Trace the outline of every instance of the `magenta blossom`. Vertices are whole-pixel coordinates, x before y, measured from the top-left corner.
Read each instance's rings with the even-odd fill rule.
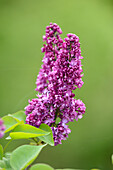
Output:
[[[25,112],[27,116],[26,123],[39,128],[42,122],[50,126],[53,132],[53,134],[55,145],[61,144],[61,140],[66,140],[66,139],[71,131],[68,127],[67,123],[71,121],[81,119],[84,113],[86,108],[84,103],[80,100],[74,98],[75,94],[72,92],[77,88],[81,88],[83,84],[82,77],[83,76],[82,71],[83,73],[81,62],[81,58],[82,60],[79,38],[74,34],[69,33],[63,41],[59,35],[63,33],[60,28],[57,24],[50,23],[50,25],[46,27],[46,33],[43,37],[43,39],[46,43],[42,49],[45,54],[43,60],[43,64],[37,77],[36,85],[37,85],[36,91],[40,91],[40,95],[38,94],[36,99],[32,99],[32,101],[29,101],[29,105],[25,108]]]
[[[0,117],[0,137],[1,139],[4,135],[5,127],[2,119]]]

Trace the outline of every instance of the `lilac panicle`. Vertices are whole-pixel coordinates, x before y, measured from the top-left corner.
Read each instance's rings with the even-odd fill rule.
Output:
[[[81,88],[83,84],[82,77],[83,76],[82,71],[83,73],[81,62],[81,58],[82,60],[79,38],[74,34],[69,33],[63,41],[59,35],[63,33],[60,28],[57,24],[50,23],[50,25],[46,27],[46,33],[43,37],[43,39],[46,43],[42,48],[42,50],[45,54],[43,60],[43,64],[37,77],[36,85],[37,85],[36,91],[40,91],[36,98],[29,101],[29,105],[25,108],[25,112],[27,116],[26,123],[36,127],[39,127],[43,123],[47,124],[52,128],[55,145],[61,144],[61,140],[65,140],[68,136],[71,131],[68,127],[67,123],[75,120],[81,119],[84,113],[86,108],[84,103],[80,100],[74,98],[75,94],[72,91],[78,88]],[[59,120],[57,123],[57,119]]]
[[[4,135],[5,127],[2,119],[0,117],[0,137],[1,139]]]

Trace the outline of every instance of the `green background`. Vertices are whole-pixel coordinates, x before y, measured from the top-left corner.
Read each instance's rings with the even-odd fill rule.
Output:
[[[111,170],[111,155],[113,152],[113,80],[113,1],[107,0],[56,0],[0,0],[0,110],[0,117],[9,113],[13,113],[19,110],[23,110],[28,103],[28,99],[35,98],[36,93],[35,90],[36,86],[35,84],[37,75],[41,66],[43,55],[40,50],[43,44],[42,37],[45,33],[45,27],[51,22],[57,23],[61,28],[63,32],[62,39],[70,32],[77,34],[80,38],[82,54],[84,56],[84,60],[82,61],[84,73],[84,84],[82,88],[76,90],[76,98],[83,100],[87,108],[86,113],[82,119],[77,122],[75,121],[69,124],[72,131],[67,141],[63,141],[63,144],[55,147],[47,147],[42,151],[37,160],[37,162],[47,163],[55,168],[93,168],[101,168],[107,170]],[[14,141],[6,151],[13,149],[25,141],[20,141]],[[3,138],[0,142],[5,146],[5,141]]]

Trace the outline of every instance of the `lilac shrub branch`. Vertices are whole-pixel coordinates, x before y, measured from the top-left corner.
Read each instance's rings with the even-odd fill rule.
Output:
[[[29,100],[29,105],[25,107],[25,112],[27,116],[26,119],[26,123],[38,128],[43,123],[44,123],[50,126],[52,130],[55,145],[60,144],[62,140],[66,140],[66,139],[71,131],[68,127],[67,123],[72,121],[77,120],[82,118],[86,108],[84,103],[79,99],[74,99],[75,95],[72,90],[82,87],[83,83],[82,79],[83,75],[82,72],[83,72],[81,63],[81,59],[84,59],[81,55],[81,50],[80,46],[79,37],[71,33],[67,34],[67,37],[63,39],[59,35],[63,33],[61,29],[56,23],[50,23],[50,25],[46,27],[46,34],[42,37],[45,43],[41,49],[44,54],[43,63],[36,81],[37,88],[36,89],[39,93],[35,99]],[[59,120],[57,123],[57,119]]]

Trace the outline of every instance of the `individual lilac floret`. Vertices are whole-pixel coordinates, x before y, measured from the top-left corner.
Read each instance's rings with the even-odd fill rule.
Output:
[[[1,139],[4,135],[5,127],[2,119],[0,117],[0,137]]]
[[[62,34],[60,27],[56,24],[49,23],[51,24],[46,27],[46,33],[43,39],[46,43],[42,48],[42,52],[44,52],[43,64],[38,76],[37,75],[37,80],[36,84],[37,86],[36,91],[39,91],[40,95],[37,95],[38,98],[29,101],[29,105],[25,107],[25,112],[27,116],[26,123],[38,128],[43,122],[51,127],[53,134],[55,145],[61,144],[61,140],[66,140],[66,139],[71,131],[68,127],[67,123],[75,120],[77,121],[82,118],[85,112],[86,108],[84,103],[80,100],[75,99],[75,94],[72,92],[77,88],[81,88],[83,84],[82,77],[83,76],[82,71],[83,73],[81,62],[82,57],[79,39],[75,34],[68,33],[64,41],[60,38],[60,34]]]

